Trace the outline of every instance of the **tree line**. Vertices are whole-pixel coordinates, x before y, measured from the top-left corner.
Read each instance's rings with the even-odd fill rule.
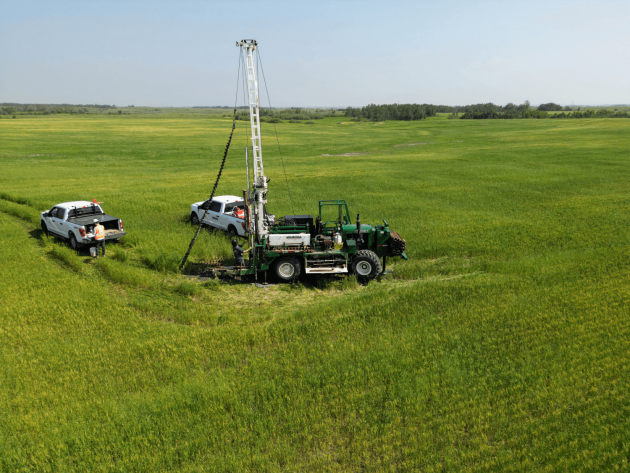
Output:
[[[309,109],[294,107],[293,108],[283,109],[260,108],[260,122],[266,122],[277,123],[282,120],[297,121],[307,121],[324,118],[338,116],[338,109]],[[235,118],[238,120],[250,120],[248,109],[247,111],[239,111]]]
[[[555,103],[543,104],[535,109],[531,107],[529,101],[527,101],[520,105],[510,103],[504,106],[499,106],[492,103],[469,105],[464,107],[464,114],[458,118],[465,119],[525,119],[534,118],[538,119],[545,118],[630,118],[630,114],[626,111],[612,110],[606,108],[581,110],[580,108],[574,111],[568,106],[563,107]],[[560,113],[548,113],[548,111],[563,111]]]
[[[550,115],[549,118],[630,118],[630,114],[628,111],[624,111],[605,109],[587,109],[582,111],[564,112],[557,114]]]
[[[434,116],[441,111],[437,108],[442,107],[428,104],[389,104],[379,105],[371,104],[360,108],[348,107],[345,111],[345,116],[354,119],[364,119],[372,121],[400,120],[404,121],[419,120]]]
[[[16,113],[27,114],[44,115],[61,113],[72,114],[76,113],[81,114],[88,113],[88,107],[93,108],[97,108],[103,110],[117,108],[113,105],[108,105],[88,104],[84,105],[62,104],[29,104],[7,103],[0,103],[0,115],[12,115]]]
[[[370,104],[361,108],[349,107],[342,109],[324,109],[292,108],[280,109],[260,108],[261,122],[278,122],[282,120],[297,122],[307,121],[342,115],[357,121],[364,120],[375,121],[398,120],[405,121],[420,120],[435,116],[439,113],[449,113],[451,119],[492,119],[567,118],[630,118],[630,112],[621,110],[605,108],[584,109],[560,105],[552,102],[543,104],[532,108],[528,100],[518,106],[510,102],[504,106],[487,103],[458,106],[423,104]],[[82,114],[118,108],[114,105],[88,104],[84,105],[62,104],[32,104],[0,103],[0,115],[30,114],[43,115],[62,113],[67,114]],[[248,106],[239,106],[236,120],[249,120]],[[198,106],[193,108],[207,108]]]
[[[612,110],[606,108],[581,110],[578,106],[577,111],[568,106],[562,106],[553,102],[542,104],[537,107],[531,107],[529,100],[519,105],[512,103],[503,106],[490,103],[474,104],[462,106],[454,106],[423,104],[389,104],[379,105],[371,104],[360,108],[348,107],[345,111],[345,116],[355,120],[383,121],[388,120],[420,120],[434,116],[438,113],[450,113],[449,118],[460,119],[531,119],[554,118],[630,118],[630,114],[626,111]],[[560,113],[547,113],[549,112],[562,112]]]
[[[459,118],[464,119],[501,119],[546,118],[549,114],[545,111],[531,108],[529,101],[525,101],[522,105],[517,105],[510,103],[504,106],[496,105],[491,103],[468,105],[464,107],[464,114]]]

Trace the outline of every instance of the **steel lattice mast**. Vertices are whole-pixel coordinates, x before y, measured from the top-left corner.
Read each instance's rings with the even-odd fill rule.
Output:
[[[246,54],[246,67],[248,87],[248,98],[249,102],[253,163],[254,168],[252,204],[254,214],[256,235],[259,240],[268,233],[267,225],[265,219],[265,209],[268,178],[264,174],[262,152],[262,145],[260,123],[258,81],[254,53],[257,49],[257,44],[256,40],[245,40],[245,39],[235,44],[244,49]]]

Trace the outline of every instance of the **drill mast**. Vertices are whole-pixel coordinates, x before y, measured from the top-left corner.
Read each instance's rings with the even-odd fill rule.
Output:
[[[256,40],[245,40],[245,39],[235,44],[244,50],[246,58],[246,68],[248,87],[248,99],[249,103],[252,147],[254,173],[253,178],[253,190],[250,199],[253,213],[250,217],[249,227],[251,230],[251,223],[254,223],[257,240],[260,241],[263,237],[269,233],[266,220],[265,211],[267,188],[267,178],[264,174],[262,154],[259,103],[258,80],[254,53],[257,49],[257,44]]]

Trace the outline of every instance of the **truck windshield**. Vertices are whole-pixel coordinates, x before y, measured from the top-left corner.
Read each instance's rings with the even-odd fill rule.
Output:
[[[103,215],[104,213],[99,205],[89,205],[85,207],[71,209],[69,213],[68,218],[76,218],[85,216],[96,215]]]

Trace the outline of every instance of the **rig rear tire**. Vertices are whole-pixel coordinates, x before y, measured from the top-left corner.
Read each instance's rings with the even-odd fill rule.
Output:
[[[382,271],[381,263],[377,255],[373,252],[369,250],[359,250],[353,259],[351,265],[352,273],[361,281],[368,281],[373,279],[380,275]]]
[[[290,282],[296,280],[301,275],[302,265],[299,260],[293,257],[285,257],[280,259],[279,259],[275,266],[275,272],[277,277],[281,280],[286,282]]]

